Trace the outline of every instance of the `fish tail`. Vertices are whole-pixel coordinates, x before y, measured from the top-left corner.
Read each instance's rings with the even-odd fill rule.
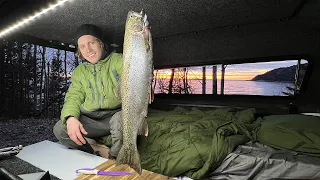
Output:
[[[140,156],[138,152],[137,148],[131,148],[127,146],[122,146],[122,147],[119,152],[117,158],[117,162],[115,162],[119,165],[120,164],[127,164],[138,173],[141,175],[142,174],[142,170],[140,160]]]

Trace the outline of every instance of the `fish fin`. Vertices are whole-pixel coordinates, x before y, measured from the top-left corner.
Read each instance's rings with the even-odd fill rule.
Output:
[[[147,137],[148,135],[148,127],[147,120],[145,117],[144,120],[141,125],[139,129],[138,130],[138,135],[143,135]]]
[[[122,147],[119,152],[116,160],[116,164],[118,165],[123,164],[127,164],[138,173],[141,175],[142,174],[142,170],[140,160],[140,156],[138,152],[137,147],[133,148],[133,149],[128,146],[122,146]]]
[[[149,104],[151,104],[154,100],[154,90],[151,82],[149,90]]]
[[[152,101],[151,102],[155,101],[154,100],[154,90],[151,85],[151,97]]]
[[[147,27],[145,27],[144,31],[143,29],[143,34],[145,45],[147,52],[151,49],[150,42],[149,43],[150,39],[149,33],[150,33]]]

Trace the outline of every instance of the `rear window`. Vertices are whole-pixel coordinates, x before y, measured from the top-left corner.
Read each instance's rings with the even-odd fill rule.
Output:
[[[290,96],[298,94],[301,87],[308,64],[308,60],[303,59],[299,60],[293,60],[264,62],[250,63],[234,64],[221,64],[206,66],[184,67],[169,69],[158,69],[154,71],[154,85],[156,94],[196,94],[239,95],[250,95],[273,96]]]

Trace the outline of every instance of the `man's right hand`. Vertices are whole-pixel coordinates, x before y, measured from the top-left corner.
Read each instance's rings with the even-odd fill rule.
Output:
[[[67,131],[70,138],[73,141],[77,144],[80,145],[86,144],[86,140],[83,138],[82,134],[87,134],[86,130],[84,129],[82,124],[81,124],[79,120],[78,120],[74,117],[69,117],[67,120]]]

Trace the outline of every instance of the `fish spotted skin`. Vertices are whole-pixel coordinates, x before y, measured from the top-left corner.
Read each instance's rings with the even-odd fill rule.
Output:
[[[148,126],[146,120],[148,109],[149,99],[151,95],[151,86],[153,75],[153,47],[151,34],[146,14],[142,11],[139,13],[133,11],[129,11],[127,16],[124,39],[123,52],[123,65],[120,91],[122,104],[123,137],[123,143],[116,160],[118,164],[127,164],[137,172],[140,174],[142,173],[140,157],[137,147],[137,135],[143,135],[147,136],[148,132]]]

